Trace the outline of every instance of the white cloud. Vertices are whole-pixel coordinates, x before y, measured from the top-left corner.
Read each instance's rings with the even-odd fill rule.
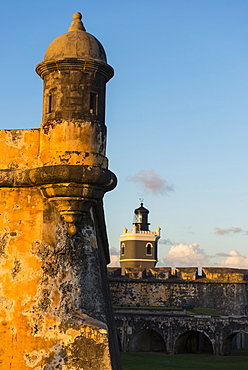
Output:
[[[110,258],[111,259],[109,265],[108,263],[108,267],[120,267],[120,261],[119,256],[115,255],[111,255]]]
[[[167,180],[164,179],[152,169],[150,170],[140,170],[136,175],[127,177],[127,181],[131,181],[136,183],[138,182],[142,184],[145,191],[156,195],[160,194],[161,195],[168,193],[169,191],[173,191],[174,189],[173,185],[168,184]]]
[[[210,264],[208,255],[206,255],[205,251],[198,246],[200,246],[197,242],[189,245],[183,244],[179,244],[171,247],[167,255],[163,257],[161,262],[165,265],[175,268],[176,267],[200,267],[205,266]]]
[[[203,248],[202,250],[197,242],[189,245],[185,244],[179,244],[171,247],[167,255],[162,258],[159,262],[158,266],[168,266],[173,268],[178,267],[209,267],[213,266],[218,267],[242,268],[247,269],[248,267],[248,255],[242,255],[237,251],[233,250],[228,253],[219,252],[212,256],[206,254]],[[218,257],[225,257],[220,262],[216,262]]]
[[[111,247],[109,251],[110,251],[110,255],[119,255],[119,250],[115,247]]]
[[[238,252],[234,250],[233,250],[226,254],[222,253],[224,254],[219,253],[218,255],[225,255],[226,258],[222,260],[219,264],[220,266],[225,267],[242,268],[247,269],[248,267],[248,255],[242,255]]]
[[[110,249],[110,264],[109,262],[108,267],[120,267],[120,263],[119,250],[117,248],[113,247],[111,248]]]
[[[172,246],[166,255],[159,260],[157,267],[165,266],[174,268],[177,267],[210,267],[212,266],[219,267],[241,268],[248,269],[248,255],[241,255],[237,250],[232,250],[228,253],[220,252],[212,256],[206,254],[204,249],[200,248],[200,243],[194,243],[189,245],[181,243],[177,245]],[[116,248],[110,248],[110,253],[111,261],[108,267],[120,267],[120,263],[119,250]],[[218,257],[224,258],[219,262],[216,261]]]

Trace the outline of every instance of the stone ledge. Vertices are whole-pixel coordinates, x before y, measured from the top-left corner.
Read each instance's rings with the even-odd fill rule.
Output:
[[[111,171],[92,166],[80,165],[57,165],[55,166],[49,166],[39,167],[32,169],[26,169],[0,170],[0,187],[31,187],[49,184],[65,183],[88,184],[97,185],[104,188],[105,191],[110,191],[117,185],[117,178]]]
[[[73,58],[64,58],[66,59],[48,61],[44,61],[38,64],[36,68],[37,73],[42,79],[46,75],[55,70],[67,71],[70,70],[81,70],[85,72],[98,73],[102,75],[105,79],[105,82],[109,81],[114,75],[114,71],[112,67],[102,62],[96,61],[93,58],[92,60],[86,59],[88,60]]]

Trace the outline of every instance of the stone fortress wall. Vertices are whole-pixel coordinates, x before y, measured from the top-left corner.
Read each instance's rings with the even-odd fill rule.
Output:
[[[198,274],[198,268],[194,267],[172,269],[167,267],[146,269],[140,268],[125,268],[125,274],[121,276],[121,268],[108,268],[109,281],[115,316],[115,320],[119,341],[119,345],[122,351],[133,351],[164,352],[172,354],[181,353],[207,353],[217,355],[229,355],[232,349],[248,347],[248,270],[225,268],[202,268],[202,274]]]
[[[113,303],[115,305],[120,305],[160,306],[181,308],[185,305],[212,309],[224,315],[246,315],[248,312],[248,270],[225,268],[202,268],[202,275],[198,274],[198,267],[180,268],[173,269],[165,267],[161,268],[145,269],[126,269],[126,274],[121,276],[119,268],[108,268],[109,280]]]

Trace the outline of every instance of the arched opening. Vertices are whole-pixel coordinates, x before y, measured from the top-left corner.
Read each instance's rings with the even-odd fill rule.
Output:
[[[147,243],[146,246],[146,255],[152,255],[152,244],[151,243]]]
[[[176,354],[191,353],[199,354],[202,353],[209,354],[213,354],[213,349],[212,344],[210,340],[204,333],[197,331],[188,331],[179,336],[179,337],[176,342],[174,351]]]
[[[225,339],[223,343],[223,354],[226,355],[230,355],[233,350],[248,348],[248,333],[242,332],[234,332],[226,338]]]
[[[166,346],[165,342],[163,338],[157,331],[150,329],[143,329],[138,332],[132,337],[130,345],[130,351],[135,352],[166,352]]]
[[[98,109],[97,105],[98,101],[98,96],[95,92],[91,92],[90,95],[90,107],[89,111],[92,115],[93,114],[97,115],[98,114],[97,109]]]

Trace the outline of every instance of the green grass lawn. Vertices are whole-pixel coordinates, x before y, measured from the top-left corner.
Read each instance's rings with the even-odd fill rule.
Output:
[[[113,305],[113,309],[123,309],[121,308],[127,309],[131,308],[132,309],[141,310],[139,309],[146,310],[165,310],[169,311],[173,310],[180,311],[183,309],[177,307],[173,307],[159,306],[146,306],[128,305]]]
[[[207,308],[195,307],[197,308],[195,308],[191,310],[187,310],[186,312],[187,314],[202,315],[221,315],[221,313],[220,313],[215,310]]]
[[[155,306],[147,306],[127,305],[121,305],[123,306],[117,305],[113,305],[113,308],[116,309],[133,309],[140,310],[138,309],[147,310],[157,310],[170,311],[172,310],[177,311],[181,311],[183,312],[181,308],[175,307]],[[220,313],[215,310],[207,308],[199,307],[195,307],[197,308],[193,308],[190,310],[186,310],[186,314],[197,315],[221,315],[221,313]]]
[[[215,356],[199,354],[188,354],[170,355],[158,353],[121,353],[121,355],[123,370],[161,370],[172,369],[195,370],[216,370],[214,369],[223,370],[221,369],[230,370],[248,370],[248,351],[247,350],[237,350],[232,353],[232,356]]]

